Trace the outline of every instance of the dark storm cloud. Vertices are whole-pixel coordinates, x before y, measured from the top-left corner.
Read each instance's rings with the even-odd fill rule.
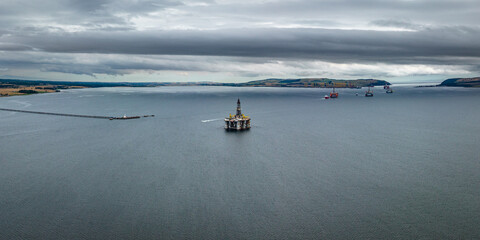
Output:
[[[368,61],[391,62],[399,61],[409,58],[423,57],[423,62],[429,58],[446,57],[480,57],[480,29],[463,27],[452,28],[445,28],[427,29],[415,32],[397,32],[350,30],[302,29],[242,29],[199,31],[174,31],[140,32],[133,34],[126,32],[117,32],[103,33],[93,32],[71,33],[54,33],[44,34],[38,38],[32,38],[28,36],[17,36],[6,38],[10,42],[20,43],[46,52],[63,53],[139,54],[162,55],[188,55],[262,57],[295,58],[302,58],[332,61]]]

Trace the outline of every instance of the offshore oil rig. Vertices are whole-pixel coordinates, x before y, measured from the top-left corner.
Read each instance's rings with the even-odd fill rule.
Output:
[[[241,104],[239,98],[237,101],[236,115],[232,116],[230,113],[229,117],[225,118],[225,129],[228,130],[246,130],[250,129],[250,117],[245,115],[241,113]]]

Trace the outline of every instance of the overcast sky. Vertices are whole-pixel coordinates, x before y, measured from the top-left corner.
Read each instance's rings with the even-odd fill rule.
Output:
[[[10,78],[85,81],[199,81],[240,82],[268,78],[322,77],[349,79],[364,78],[378,78],[394,82],[409,81],[442,80],[449,77],[469,77],[480,76],[480,2],[476,0],[399,0],[395,1],[377,0],[294,0],[288,1],[266,0],[208,0],[204,1],[174,0],[157,1],[153,0],[0,0],[0,78]]]

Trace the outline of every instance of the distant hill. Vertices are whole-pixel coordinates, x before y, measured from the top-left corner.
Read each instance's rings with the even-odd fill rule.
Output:
[[[253,81],[237,84],[239,86],[269,87],[313,87],[328,88],[332,87],[343,88],[350,88],[374,86],[392,85],[388,82],[383,80],[371,79],[344,80],[324,78],[301,78],[299,79],[269,79]]]
[[[65,81],[55,81],[33,80],[29,80],[7,79],[0,79],[0,84],[9,84],[29,86],[53,85],[64,86],[78,86],[91,88],[102,87],[142,87],[157,86],[162,84],[160,83],[146,83],[118,82],[81,82],[75,81],[77,82]]]
[[[480,87],[480,77],[476,77],[472,78],[456,78],[448,79],[444,81],[439,85],[437,86],[445,86],[464,87]]]
[[[204,82],[122,82],[81,82],[59,81],[28,80],[6,79],[0,79],[0,84],[4,85],[8,84],[28,86],[56,85],[59,89],[62,86],[70,87],[72,86],[93,88],[102,87],[146,87],[169,86],[224,86],[247,87],[304,87],[329,88],[333,87],[342,88],[351,88],[373,86],[377,86],[390,85],[390,83],[384,80],[368,79],[346,80],[341,80],[325,78],[301,78],[299,79],[269,79],[252,81],[244,83],[226,83]]]

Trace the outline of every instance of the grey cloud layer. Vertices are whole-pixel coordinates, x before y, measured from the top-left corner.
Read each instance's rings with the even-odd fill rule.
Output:
[[[272,64],[278,61],[287,61],[297,75],[307,75],[319,66],[310,65],[309,61],[356,64],[451,65],[474,72],[480,70],[480,6],[477,0],[448,1],[444,0],[393,1],[373,0],[345,0],[237,1],[221,0],[215,1],[165,0],[67,0],[63,1],[49,0],[42,1],[4,0],[0,2],[0,55],[0,69],[39,69],[43,71],[90,75],[101,74],[129,74],[135,71],[222,71],[211,64],[203,64],[201,59],[215,59],[217,65],[245,64],[245,68],[232,67],[231,71],[238,71],[245,75],[258,75],[260,70],[276,72],[269,66],[284,66]],[[295,60],[305,69],[305,74],[297,70],[301,67],[294,66]],[[132,55],[110,60],[109,55]]]
[[[0,4],[0,12],[2,18],[11,19],[25,18],[22,20],[49,20],[60,23],[71,23],[78,24],[95,22],[95,20],[103,20],[107,22],[124,22],[123,18],[126,16],[132,16],[157,11],[168,7],[181,6],[182,2],[174,0],[155,1],[149,0],[137,0],[133,1],[129,0],[63,0],[59,1],[55,0],[36,1],[24,0],[3,0]],[[20,25],[23,23],[19,22],[14,25]],[[117,14],[124,14],[124,16],[117,16]]]
[[[39,36],[13,36],[0,38],[10,44],[0,44],[0,49],[7,50],[19,50],[38,49],[45,52],[66,53],[138,54],[163,55],[195,55],[292,58],[303,58],[334,61],[367,61],[394,62],[421,57],[423,59],[443,57],[480,57],[480,28],[442,28],[410,32],[363,31],[357,30],[294,29],[243,29],[200,31],[169,31],[147,32],[114,32],[104,33],[92,32],[70,33],[50,33]]]

